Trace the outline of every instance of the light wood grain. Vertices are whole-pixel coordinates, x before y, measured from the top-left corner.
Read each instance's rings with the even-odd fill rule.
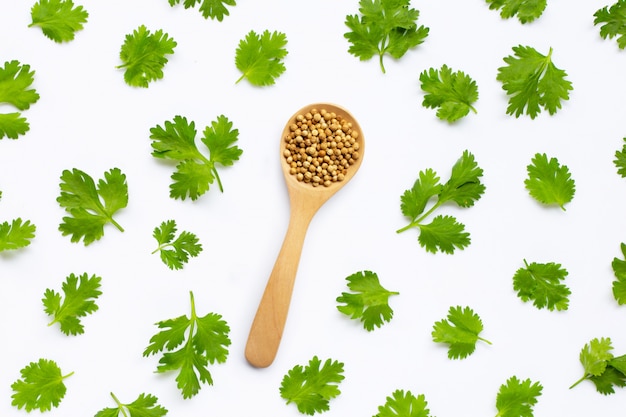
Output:
[[[280,142],[280,160],[289,196],[290,212],[288,228],[281,248],[267,283],[251,327],[245,351],[245,356],[249,363],[256,367],[268,367],[274,360],[278,350],[287,318],[303,245],[309,224],[316,213],[325,202],[350,181],[360,167],[364,152],[364,135],[356,119],[346,110],[339,106],[325,103],[315,103],[304,107],[296,112],[289,119],[281,135]],[[289,126],[298,114],[304,113],[314,108],[334,112],[352,123],[354,129],[359,132],[358,138],[360,157],[349,168],[343,181],[334,183],[328,187],[322,185],[315,187],[299,181],[289,173],[289,167],[282,155],[286,145],[283,139],[289,130]]]

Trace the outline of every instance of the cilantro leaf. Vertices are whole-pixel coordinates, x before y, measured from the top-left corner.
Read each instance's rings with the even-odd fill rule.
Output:
[[[54,407],[58,407],[66,392],[66,387],[63,381],[74,373],[72,372],[63,376],[61,370],[55,362],[51,360],[41,358],[36,362],[32,362],[20,371],[21,378],[15,381],[11,386],[12,390],[14,391],[12,405],[20,409],[24,408],[28,412],[37,409],[42,412],[51,410]]]
[[[437,322],[433,325],[432,338],[435,343],[444,343],[449,345],[448,354],[448,358],[453,359],[461,359],[465,358],[474,352],[476,347],[476,342],[480,340],[491,345],[489,341],[479,336],[483,329],[483,323],[479,316],[469,307],[462,308],[461,306],[449,308],[447,318]]]
[[[382,406],[378,406],[378,412],[375,417],[430,417],[430,410],[426,408],[428,404],[423,393],[416,396],[411,393],[411,391],[397,390],[392,393],[392,395],[386,398],[386,403]]]
[[[238,83],[245,78],[253,85],[258,86],[266,86],[275,84],[276,78],[283,74],[286,68],[282,60],[287,56],[288,52],[286,48],[287,42],[286,34],[276,31],[271,34],[269,30],[265,30],[260,36],[252,30],[240,41],[236,50],[235,63],[236,67],[242,74],[240,78],[235,82]]]
[[[463,72],[459,71],[454,72],[445,64],[439,69],[431,68],[422,72],[419,77],[422,90],[426,92],[422,104],[426,108],[438,108],[436,114],[438,118],[449,122],[453,122],[466,116],[470,111],[477,112],[473,105],[478,99],[478,89],[475,81]]]
[[[382,73],[386,72],[383,62],[383,55],[387,54],[396,59],[400,59],[410,49],[414,48],[423,43],[429,33],[429,29],[423,25],[418,27],[417,22],[419,15],[419,11],[410,7],[410,0],[359,0],[359,15],[355,14],[346,16],[345,24],[351,30],[343,34],[350,44],[348,52],[363,61],[368,60],[377,55]]]
[[[583,347],[579,355],[579,360],[583,366],[584,372],[582,377],[570,386],[571,389],[586,380],[596,377],[600,384],[602,390],[606,392],[606,387],[604,383],[613,378],[601,379],[606,370],[610,362],[614,357],[612,353],[613,348],[612,343],[610,338],[594,338]]]
[[[621,150],[617,150],[615,153],[615,160],[613,161],[617,169],[618,174],[622,177],[626,179],[626,138],[624,138],[624,144]]]
[[[228,354],[228,347],[231,343],[229,336],[230,328],[220,315],[213,313],[209,313],[201,317],[197,316],[193,293],[190,291],[191,307],[190,317],[183,316],[158,322],[156,324],[161,331],[152,336],[149,346],[143,352],[144,357],[163,352],[156,372],[179,371],[176,378],[177,386],[185,399],[195,396],[201,388],[201,383],[213,385],[213,379],[207,367],[209,363],[222,363],[226,361]]]
[[[470,245],[470,235],[465,230],[465,226],[457,221],[455,217],[447,215],[438,215],[429,223],[424,223],[426,219],[442,205],[448,202],[453,202],[458,206],[464,208],[471,207],[484,193],[485,187],[480,181],[483,171],[477,164],[473,155],[466,150],[453,166],[449,180],[444,184],[440,184],[440,179],[432,168],[421,171],[412,188],[405,191],[401,197],[401,212],[411,220],[408,225],[395,232],[400,233],[412,228],[419,228],[418,242],[429,252],[435,253],[439,251],[451,254],[457,249],[462,249]],[[435,202],[426,210],[429,202],[436,198]]]
[[[76,335],[84,333],[84,327],[80,321],[81,318],[98,310],[98,306],[95,302],[97,298],[101,295],[100,286],[101,278],[95,275],[89,276],[85,273],[78,277],[72,273],[66,279],[62,286],[62,290],[65,296],[64,300],[61,294],[51,289],[46,289],[42,302],[44,306],[44,311],[54,319],[48,325],[59,323],[61,331],[67,335]]]
[[[38,101],[40,97],[34,88],[30,88],[34,81],[34,76],[35,72],[31,70],[29,65],[23,64],[16,60],[6,61],[0,69],[0,105],[5,104],[11,105],[19,110],[28,110],[30,106]],[[19,111],[10,113],[0,113],[0,139],[7,137],[11,139],[16,139],[21,135],[25,134],[29,129],[29,124]]]
[[[607,395],[615,393],[614,387],[622,387],[626,386],[626,374],[612,366],[610,366],[610,361],[605,370],[601,375],[595,376],[590,376],[589,380],[594,383],[597,391],[603,395]]]
[[[158,246],[152,253],[159,252],[161,260],[171,269],[182,269],[185,263],[187,263],[190,257],[196,257],[202,250],[202,246],[195,234],[185,231],[181,232],[178,237],[175,236],[177,229],[176,222],[172,220],[161,222],[161,226],[154,228],[153,235],[158,242]]]
[[[519,268],[514,275],[513,280],[513,286],[519,298],[525,302],[532,300],[535,307],[539,309],[546,308],[551,311],[555,310],[568,310],[569,298],[571,292],[567,286],[561,283],[568,274],[567,270],[561,267],[561,265],[553,262],[547,263],[537,263],[533,262],[529,264],[524,260],[525,267]]]
[[[88,13],[81,5],[74,7],[73,0],[40,0],[31,8],[31,15],[32,21],[29,27],[37,26],[41,28],[44,35],[50,39],[58,43],[67,42],[73,40],[75,36],[75,32],[82,30],[88,18]]]
[[[626,48],[626,0],[617,0],[614,4],[597,10],[594,14],[594,25],[600,25],[600,36],[604,39],[611,39],[616,38],[618,46],[621,49]]]
[[[11,139],[17,139],[20,135],[24,135],[28,131],[30,127],[27,119],[21,116],[21,113],[17,112],[12,113],[0,113],[0,139],[7,137]]]
[[[116,408],[104,408],[96,413],[95,417],[118,417],[121,412],[124,417],[161,417],[167,414],[168,410],[157,404],[158,398],[150,394],[141,393],[133,402],[125,404],[120,402],[116,396],[112,392],[110,393],[116,404]]]
[[[541,154],[537,153],[532,159],[530,164],[527,167],[528,177],[524,182],[526,188],[532,197],[543,204],[549,205],[556,204],[563,210],[565,210],[565,204],[571,202],[575,193],[575,182],[571,177],[569,169],[566,165],[561,165],[556,158],[548,158],[546,154]]]
[[[24,221],[20,218],[15,218],[10,223],[6,221],[0,224],[0,252],[8,250],[16,250],[28,246],[33,238],[35,238],[36,226],[28,220]]]
[[[141,25],[131,34],[127,34],[120,51],[120,58],[123,63],[115,68],[124,69],[124,80],[130,86],[147,88],[150,82],[164,78],[163,69],[168,61],[165,55],[172,55],[178,43],[166,33],[160,29],[152,33],[147,29],[145,25]]]
[[[355,273],[347,277],[348,287],[353,293],[342,292],[341,296],[337,297],[336,301],[344,304],[336,306],[338,310],[353,319],[360,319],[365,329],[371,331],[377,327],[381,327],[385,322],[389,322],[393,316],[393,311],[389,305],[388,300],[390,296],[400,294],[397,292],[389,291],[382,287],[377,274],[370,271],[364,271]]]
[[[187,9],[195,6],[196,4],[201,3],[199,10],[205,19],[211,18],[212,19],[216,19],[221,22],[225,16],[229,16],[229,11],[226,6],[236,6],[236,0],[184,0],[184,8]],[[180,3],[180,0],[167,0],[172,7]]]
[[[128,203],[128,187],[126,181],[126,177],[118,168],[114,168],[104,173],[104,179],[99,180],[97,186],[91,176],[75,167],[72,171],[64,170],[61,176],[60,188],[61,192],[56,201],[71,215],[63,218],[59,228],[63,235],[71,235],[71,242],[77,242],[82,239],[85,246],[101,238],[104,234],[104,225],[110,223],[123,233],[124,229],[113,219],[113,215],[119,210],[126,207]]]
[[[566,72],[556,67],[552,60],[552,48],[550,48],[548,55],[544,56],[532,47],[520,45],[512,48],[515,56],[508,56],[504,58],[506,66],[498,68],[497,80],[502,82],[502,86],[509,98],[506,113],[518,117],[525,113],[533,119],[541,112],[541,108],[548,111],[551,116],[561,108],[561,100],[569,100],[569,93],[573,88],[571,82],[565,79]]]
[[[238,160],[243,151],[234,144],[238,139],[238,129],[233,129],[233,125],[226,116],[221,115],[209,126],[204,129],[204,136],[200,139],[210,153],[208,158],[199,150],[195,142],[196,132],[194,121],[188,122],[186,118],[181,116],[175,116],[173,121],[166,121],[163,127],[157,126],[150,129],[153,149],[152,155],[156,158],[168,159],[179,161],[175,171],[171,177],[173,182],[170,186],[170,198],[185,200],[188,197],[195,200],[209,190],[211,184],[216,180],[220,191],[224,190],[217,169],[217,164],[224,166],[231,166]]]
[[[532,382],[529,378],[521,382],[515,375],[507,380],[506,384],[501,385],[496,400],[496,407],[498,411],[497,417],[533,417],[533,407],[537,402],[537,398],[541,395],[543,387],[539,382]]]
[[[619,305],[622,305],[626,304],[626,243],[621,243],[621,250],[624,260],[615,257],[612,262],[612,268],[616,279],[612,285],[612,291],[615,298]]]
[[[329,401],[339,395],[340,391],[338,387],[339,383],[344,379],[343,372],[343,363],[327,359],[322,366],[322,361],[315,355],[306,366],[297,365],[290,370],[283,378],[280,388],[280,396],[287,401],[287,404],[295,403],[299,412],[305,414],[310,415],[329,410]]]
[[[531,22],[540,17],[543,13],[547,5],[547,0],[486,0],[489,5],[489,10],[500,10],[500,15],[504,20],[517,15],[518,20],[523,24]]]

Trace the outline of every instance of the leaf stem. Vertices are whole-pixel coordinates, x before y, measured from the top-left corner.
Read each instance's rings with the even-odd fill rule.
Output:
[[[578,380],[569,387],[569,389],[571,389],[575,387],[582,382],[587,379],[587,374],[585,374]]]
[[[407,225],[397,230],[396,229],[396,233],[400,233],[405,231],[409,229],[420,225],[422,221],[436,210],[442,204],[441,201],[437,201],[428,211],[416,219],[412,221]]]
[[[478,337],[478,340],[483,341],[483,342],[488,344],[491,345],[493,345],[491,344],[493,343],[488,340],[481,337]]]
[[[109,217],[109,221],[121,232],[124,232],[124,228],[111,217]]]
[[[119,410],[121,410],[122,413],[124,417],[129,417],[128,414],[127,414],[124,406],[115,395],[113,392],[110,392],[110,394],[116,403]]]

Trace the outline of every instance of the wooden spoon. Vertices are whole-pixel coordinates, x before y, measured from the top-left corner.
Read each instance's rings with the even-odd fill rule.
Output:
[[[289,120],[282,133],[280,151],[281,164],[288,191],[290,206],[290,215],[288,228],[281,248],[267,283],[249,334],[245,351],[245,356],[249,363],[256,367],[267,367],[274,361],[281,339],[288,312],[295,279],[306,233],[311,220],[320,207],[352,178],[360,167],[364,150],[364,140],[362,131],[356,119],[346,110],[336,105],[324,103],[316,103],[304,107],[296,112]],[[286,145],[284,138],[288,135],[297,115],[306,113],[313,109],[324,110],[334,113],[352,124],[352,129],[358,132],[359,156],[347,170],[343,181],[334,182],[329,186],[320,185],[315,187],[310,184],[298,180],[290,172],[290,168],[283,155]]]

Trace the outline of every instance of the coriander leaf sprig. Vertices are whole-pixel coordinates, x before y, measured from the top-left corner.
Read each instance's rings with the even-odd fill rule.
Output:
[[[568,167],[559,163],[558,159],[554,158],[550,158],[545,154],[536,153],[527,167],[528,178],[524,182],[526,188],[534,199],[545,205],[555,204],[565,211],[565,204],[571,202],[575,194],[575,181],[571,178],[571,174]]]
[[[210,19],[215,19],[221,22],[225,16],[229,16],[229,9],[225,6],[236,6],[236,0],[184,0],[184,8],[187,9],[196,5],[197,3],[201,3],[199,10],[205,19],[212,18]],[[181,2],[181,0],[168,0],[169,4],[173,7]]]
[[[29,245],[35,236],[36,226],[28,220],[24,221],[20,218],[15,218],[10,223],[7,221],[0,223],[0,252],[11,250],[15,250],[23,248]]]
[[[623,146],[622,146],[621,150],[617,150],[615,153],[615,160],[613,161],[617,169],[617,174],[626,179],[626,138],[623,138],[624,142]]]
[[[418,242],[429,252],[435,253],[439,251],[450,254],[454,253],[455,249],[463,249],[470,244],[470,236],[465,230],[465,226],[457,221],[455,217],[448,215],[439,215],[433,218],[430,223],[425,223],[426,219],[445,203],[453,202],[460,207],[465,208],[473,206],[476,201],[480,199],[485,190],[485,186],[480,181],[483,171],[476,162],[473,154],[466,150],[453,166],[450,179],[442,185],[435,171],[430,168],[420,172],[418,178],[411,189],[406,190],[401,197],[401,212],[411,220],[408,225],[395,231],[400,233],[413,228],[419,228]],[[432,199],[436,199],[434,203],[426,210],[427,206]]]
[[[13,391],[11,404],[19,409],[23,408],[28,412],[37,409],[42,412],[51,410],[53,407],[57,407],[65,395],[67,390],[64,382],[66,378],[70,377],[74,372],[69,373],[64,375],[58,365],[52,360],[41,358],[36,362],[32,362],[20,371],[21,378],[15,381],[11,386]]]
[[[286,69],[283,60],[287,56],[288,52],[286,48],[287,42],[287,38],[284,33],[276,31],[272,32],[266,30],[260,35],[251,30],[242,41],[241,39],[236,50],[235,61],[236,68],[243,74],[236,82],[236,84],[246,78],[253,86],[267,86],[275,84],[277,78],[284,73]]]
[[[0,67],[0,105],[7,104],[21,111],[29,109],[31,105],[35,103],[39,100],[40,96],[35,89],[31,87],[34,81],[34,77],[35,73],[28,64],[22,64],[16,60],[5,62],[3,67]],[[25,134],[30,128],[28,121],[24,118],[20,112],[14,112],[10,113],[0,113],[0,139],[7,137],[11,139],[16,139],[21,135]]]
[[[175,220],[169,220],[161,223],[161,225],[155,228],[153,232],[153,237],[158,241],[158,247],[152,252],[153,254],[159,252],[161,260],[171,269],[182,269],[185,263],[187,263],[190,257],[196,257],[202,251],[202,247],[196,235],[187,231],[182,231],[176,238],[177,226]]]
[[[623,260],[615,257],[612,262],[612,268],[616,279],[613,282],[612,287],[612,291],[615,299],[619,305],[626,305],[626,243],[621,243],[621,249]]]
[[[40,0],[31,8],[31,15],[32,21],[29,27],[39,26],[45,36],[57,43],[68,42],[74,39],[76,32],[82,30],[89,16],[88,12],[80,5],[75,6],[72,0]]]
[[[479,336],[483,329],[483,323],[479,316],[469,307],[464,307],[458,306],[449,308],[447,318],[439,321],[433,325],[432,338],[435,343],[444,343],[449,345],[448,354],[448,358],[453,359],[463,359],[470,355],[475,351],[477,341],[481,341],[490,345],[491,342]]]
[[[559,264],[554,262],[544,263],[528,262],[524,260],[525,266],[517,270],[513,278],[513,287],[520,299],[525,302],[532,300],[535,307],[539,309],[546,308],[551,311],[556,310],[567,310],[569,305],[569,296],[571,293],[570,289],[562,282],[568,274],[568,271]]]
[[[579,355],[579,359],[584,368],[584,372],[582,377],[571,385],[570,390],[582,382],[586,380],[593,382],[598,392],[604,395],[614,394],[615,390],[614,387],[626,387],[626,355],[615,357],[612,352],[613,348],[611,338],[595,338],[588,342],[581,350]]]
[[[515,376],[511,376],[500,388],[496,398],[496,407],[498,411],[496,417],[533,417],[533,407],[537,402],[537,398],[541,395],[543,388],[539,382],[532,382],[529,378],[522,381]]]
[[[375,417],[431,417],[430,410],[427,408],[428,404],[423,393],[416,396],[409,391],[405,391],[399,389],[394,391],[391,395],[387,397],[384,405],[378,407],[378,412]]]
[[[478,89],[475,81],[462,71],[453,72],[451,68],[444,64],[440,69],[431,68],[422,72],[419,77],[421,83],[421,87],[426,93],[423,99],[422,106],[429,108],[437,108],[436,114],[439,119],[451,122],[458,120],[466,116],[471,111],[477,114],[477,111],[473,105],[478,99]]]
[[[125,417],[160,417],[164,416],[169,412],[164,407],[158,404],[158,398],[153,395],[142,393],[132,403],[122,403],[112,391],[110,394],[116,404],[116,408],[104,408],[96,413],[95,417],[119,417],[120,413]]]
[[[547,5],[547,0],[486,0],[489,5],[489,9],[494,10],[500,10],[500,15],[504,20],[516,16],[521,24],[529,23],[540,17],[543,13]]]
[[[626,48],[626,0],[617,0],[614,4],[598,9],[594,14],[594,25],[600,25],[600,36],[604,39],[611,39],[615,38],[620,49]]]

